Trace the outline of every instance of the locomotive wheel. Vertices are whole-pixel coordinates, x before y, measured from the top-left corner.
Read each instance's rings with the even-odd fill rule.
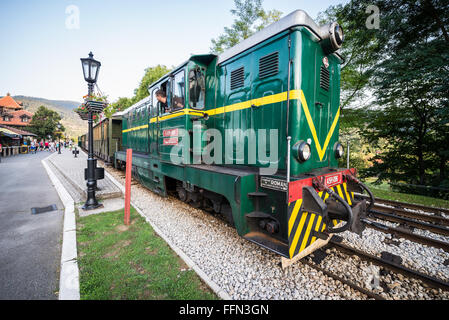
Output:
[[[179,188],[177,190],[178,192],[178,196],[181,201],[186,202],[187,200],[187,193],[185,189],[183,188]]]

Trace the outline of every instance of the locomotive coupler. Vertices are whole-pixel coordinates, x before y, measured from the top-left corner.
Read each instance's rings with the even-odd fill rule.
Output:
[[[312,184],[315,189],[328,193],[329,195],[325,202],[326,208],[326,214],[322,215],[326,222],[326,233],[340,233],[347,230],[361,235],[365,227],[361,220],[367,217],[366,216],[367,209],[365,200],[355,203],[352,208],[346,201],[330,188],[324,184],[324,178],[320,179],[316,178],[312,180]],[[344,225],[336,228],[330,227],[330,223],[333,219],[347,221]],[[305,200],[308,197],[304,197]]]

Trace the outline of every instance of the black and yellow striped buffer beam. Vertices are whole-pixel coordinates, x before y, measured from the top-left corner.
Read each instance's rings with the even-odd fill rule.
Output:
[[[314,236],[314,232],[320,232],[324,231],[326,226],[321,215],[313,213],[305,212],[301,212],[302,199],[299,199],[290,203],[289,202],[288,213],[289,218],[288,223],[289,255],[289,257],[292,258],[316,241],[318,237]],[[346,183],[341,184],[330,188],[337,193],[350,205],[352,205],[353,197],[353,193],[347,191]],[[322,200],[326,200],[330,195],[324,191],[318,193]],[[332,220],[332,224],[335,226],[341,222],[340,220]]]

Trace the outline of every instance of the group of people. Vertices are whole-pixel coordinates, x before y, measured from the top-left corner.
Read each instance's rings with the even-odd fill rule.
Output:
[[[33,153],[37,153],[37,151],[45,151],[54,152],[58,150],[60,146],[59,144],[61,143],[61,147],[67,148],[71,149],[73,144],[72,140],[65,141],[65,140],[60,142],[58,141],[46,140],[42,140],[38,141],[35,139],[30,142],[30,152]]]

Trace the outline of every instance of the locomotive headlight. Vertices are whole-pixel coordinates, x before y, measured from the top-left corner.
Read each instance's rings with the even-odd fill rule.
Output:
[[[296,157],[300,162],[304,162],[308,160],[310,158],[311,154],[311,148],[309,144],[307,142],[303,141],[299,141],[293,146],[293,150],[294,154]]]
[[[336,24],[334,28],[334,32],[335,42],[339,48],[342,44],[344,39],[344,35],[342,27],[337,24]]]
[[[344,33],[342,27],[336,22],[326,25],[322,26],[321,29],[322,36],[322,40],[321,44],[326,54],[330,54],[340,49],[343,43],[344,39]]]
[[[337,142],[334,147],[334,152],[335,156],[337,159],[342,157],[344,153],[344,151],[343,146],[339,143]]]

